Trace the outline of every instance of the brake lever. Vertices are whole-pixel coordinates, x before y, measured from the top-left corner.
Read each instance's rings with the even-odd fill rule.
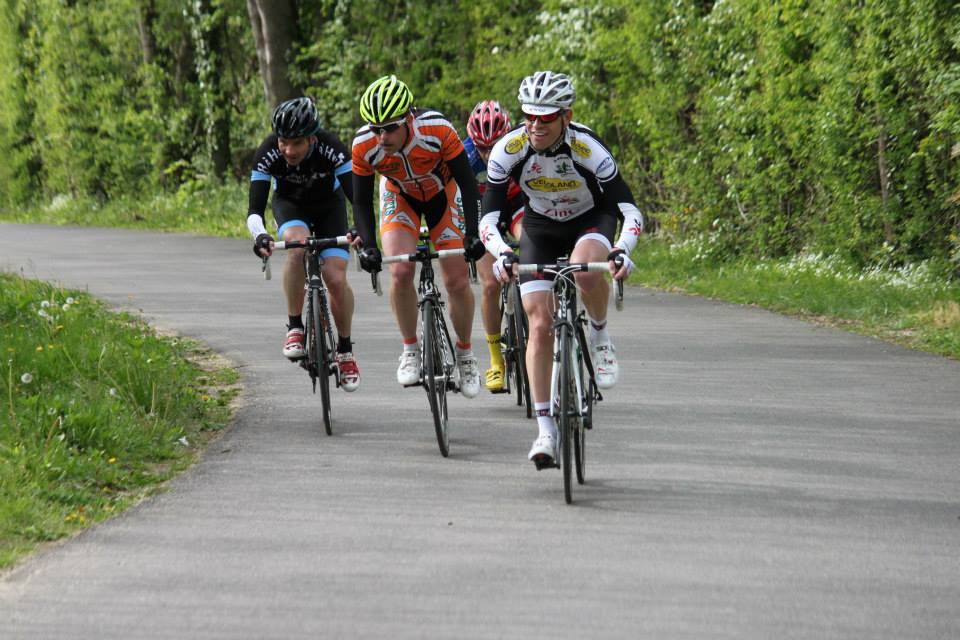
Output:
[[[272,272],[269,260],[269,255],[262,258],[263,265],[262,266],[262,272],[265,280],[272,280]]]

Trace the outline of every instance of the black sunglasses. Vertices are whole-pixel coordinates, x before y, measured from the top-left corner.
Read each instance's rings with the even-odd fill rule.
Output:
[[[391,133],[399,129],[402,123],[393,123],[382,125],[369,125],[369,129],[376,137],[384,133]]]

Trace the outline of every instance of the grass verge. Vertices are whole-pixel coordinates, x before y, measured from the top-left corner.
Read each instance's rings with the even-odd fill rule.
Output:
[[[778,260],[724,262],[711,259],[700,243],[694,241],[671,245],[661,241],[646,239],[633,255],[638,267],[630,279],[632,283],[695,294],[736,303],[754,305],[893,342],[916,349],[960,360],[960,283],[951,282],[937,269],[926,263],[897,269],[856,269],[834,257],[807,255]]]
[[[230,421],[232,400],[238,391],[236,372],[194,341],[156,335],[141,319],[127,313],[112,313],[90,295],[0,272],[0,350],[4,361],[0,399],[0,569],[10,566],[41,543],[65,537],[126,508],[157,489],[165,481],[194,462],[200,450]]]
[[[245,223],[248,204],[245,186],[229,182],[223,185],[202,185],[190,183],[174,193],[124,195],[105,202],[90,197],[72,198],[60,195],[44,206],[13,210],[0,210],[0,221],[38,224],[116,227],[230,237],[249,237]]]

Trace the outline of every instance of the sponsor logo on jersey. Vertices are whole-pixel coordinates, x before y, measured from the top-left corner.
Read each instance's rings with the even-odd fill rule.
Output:
[[[535,162],[531,165],[531,170],[537,174],[541,174],[543,170],[541,165],[539,163]]]
[[[460,240],[460,235],[450,227],[445,227],[437,238],[437,243],[456,241]]]
[[[581,156],[586,157],[590,157],[592,153],[590,147],[583,143],[578,140],[574,139],[570,145],[575,152]]]
[[[510,140],[506,145],[505,149],[507,153],[514,154],[521,150],[521,149],[526,143],[528,139],[526,132],[525,132]]]
[[[375,168],[382,174],[387,175],[402,173],[403,169],[402,161],[398,159],[386,159]]]
[[[526,181],[526,185],[530,188],[538,191],[547,192],[556,192],[574,190],[578,188],[582,185],[581,180],[573,179],[554,178],[542,176]]]
[[[572,166],[564,160],[556,164],[556,170],[558,174],[564,175],[568,174],[573,173]]]
[[[608,172],[612,172],[613,168],[613,159],[608,156],[599,165],[596,171],[596,174],[598,177],[605,176]]]

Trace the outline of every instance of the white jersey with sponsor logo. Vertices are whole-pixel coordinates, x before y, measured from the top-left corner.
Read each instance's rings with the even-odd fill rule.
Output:
[[[570,123],[562,140],[549,150],[538,152],[531,147],[525,129],[521,127],[505,135],[493,148],[488,164],[487,180],[492,184],[504,184],[512,177],[523,191],[528,200],[527,207],[539,214],[558,221],[569,220],[596,208],[603,198],[604,184],[614,180],[619,174],[616,162],[609,151],[590,129],[579,123]]]

